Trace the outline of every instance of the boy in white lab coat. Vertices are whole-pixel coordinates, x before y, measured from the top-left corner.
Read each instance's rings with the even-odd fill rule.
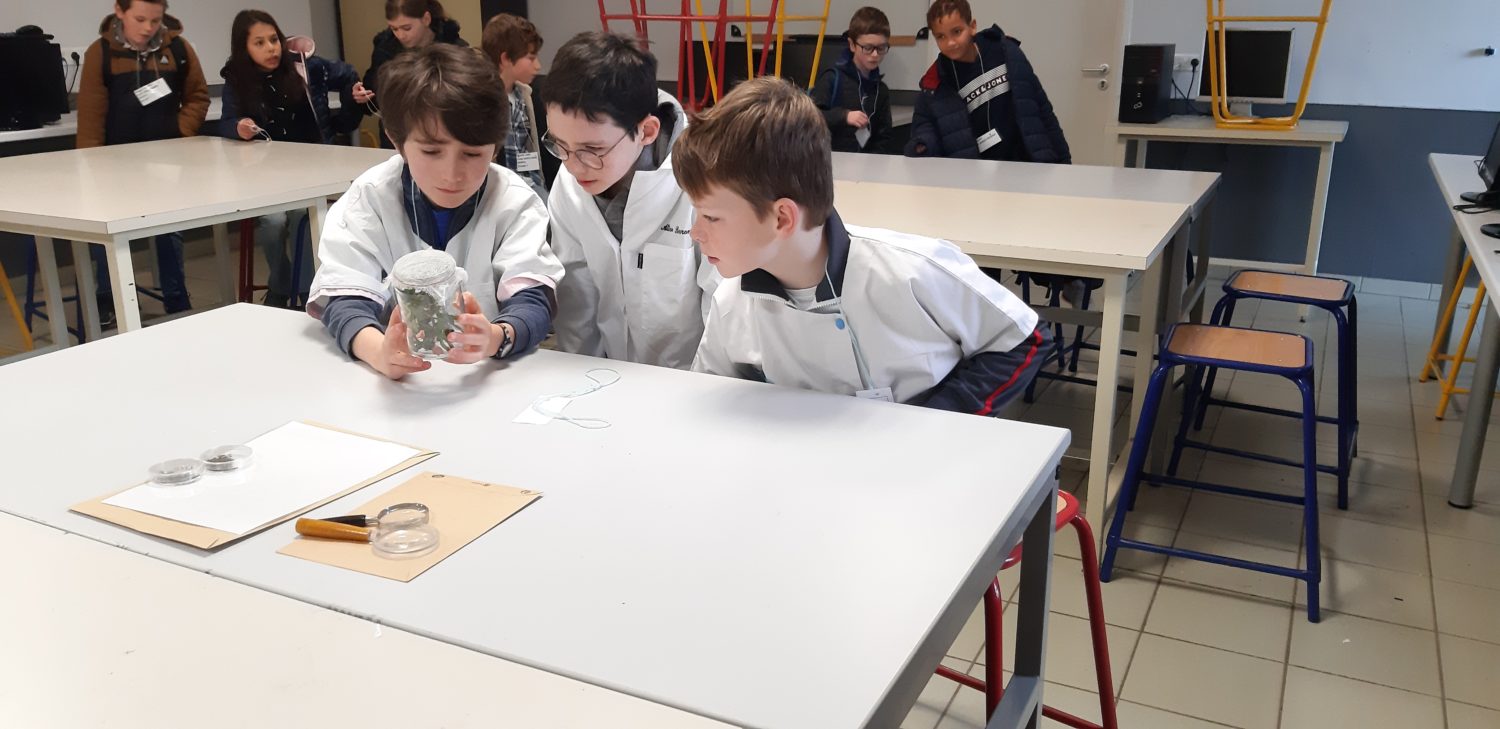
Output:
[[[463,332],[451,334],[447,362],[465,364],[525,354],[549,334],[554,307],[554,289],[564,270],[546,243],[548,217],[544,203],[518,174],[491,162],[508,129],[507,104],[496,68],[475,51],[447,44],[434,44],[402,54],[381,67],[380,84],[384,126],[399,154],[363,173],[331,210],[320,240],[320,266],[311,285],[308,313],[320,318],[341,350],[394,380],[432,366],[409,352],[399,307],[394,307],[387,275],[402,254],[431,248],[446,251],[467,274],[464,313],[458,318]]]
[[[559,48],[541,93],[549,128],[542,147],[564,162],[548,198],[552,214],[552,246],[567,272],[557,290],[559,311],[554,325],[559,350],[676,368],[689,367],[703,331],[703,320],[720,277],[695,249],[688,234],[693,209],[672,175],[671,145],[688,124],[679,102],[657,88],[655,58],[627,37],[601,32],[579,34]]]
[[[726,280],[717,290],[693,370],[795,387],[985,415],[995,415],[1024,389],[1041,365],[1050,338],[1033,310],[981,272],[973,260],[947,241],[844,224],[834,209],[829,131],[818,109],[806,94],[780,79],[765,77],[739,85],[684,133],[674,147],[675,173],[697,208],[692,237]]]

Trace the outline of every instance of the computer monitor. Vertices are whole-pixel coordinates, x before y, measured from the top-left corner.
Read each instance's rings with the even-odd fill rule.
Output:
[[[14,69],[7,92],[0,95],[0,129],[28,129],[59,120],[60,115],[69,112],[68,95],[60,47],[38,35],[19,35],[6,33],[0,35],[0,68]]]
[[[1479,176],[1484,183],[1486,192],[1495,193],[1500,193],[1500,125],[1498,125],[1492,137],[1487,153],[1478,166]]]
[[[1252,103],[1285,103],[1293,36],[1292,29],[1248,29],[1232,28],[1225,30],[1224,53],[1227,87],[1220,89],[1231,105],[1243,106]],[[1201,101],[1211,101],[1211,89],[1208,36],[1206,32],[1200,66],[1201,80],[1197,98]]]

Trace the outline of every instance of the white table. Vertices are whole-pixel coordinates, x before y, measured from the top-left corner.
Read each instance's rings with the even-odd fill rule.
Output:
[[[249,143],[206,136],[0,158],[0,230],[35,235],[48,312],[63,311],[52,238],[72,239],[80,302],[85,311],[91,340],[99,335],[87,243],[105,246],[120,331],[139,329],[141,324],[129,244],[131,240],[212,224],[223,300],[234,301],[234,281],[226,223],[275,212],[308,208],[311,241],[318,241],[329,197],[341,194],[360,173],[391,156],[390,150],[274,142]],[[64,346],[68,341],[65,316],[49,316],[53,342]]]
[[[1085,513],[1091,524],[1103,524],[1123,472],[1111,468],[1117,451],[1113,446],[1118,377],[1125,324],[1125,296],[1131,274],[1143,274],[1137,350],[1154,351],[1159,315],[1167,308],[1172,323],[1179,319],[1174,303],[1182,299],[1164,284],[1180,281],[1182,267],[1172,268],[1172,275],[1164,277],[1165,262],[1184,260],[1178,255],[1163,255],[1170,243],[1174,252],[1187,250],[1193,201],[1207,198],[1217,177],[1053,165],[890,158],[851,159],[852,155],[838,155],[835,167],[835,204],[845,222],[909,232],[951,240],[983,266],[1103,279],[1103,300],[1099,309],[1101,332],[1098,383],[1095,396]],[[1157,191],[1163,201],[1092,196],[1129,186],[1128,179],[1172,179]],[[1152,366],[1139,363],[1135,369],[1135,393],[1144,393]],[[1133,398],[1131,424],[1139,421],[1141,397]],[[1066,195],[1068,177],[1080,182],[1077,196]],[[908,179],[908,183],[862,181]]]
[[[13,517],[0,514],[0,538],[11,550],[5,577],[14,587],[0,605],[0,725],[11,727],[118,727],[124,729],[201,726],[258,728],[348,726],[394,729],[421,727],[635,727],[698,729],[727,726],[709,719],[196,572]]]
[[[1348,131],[1348,121],[1302,119],[1294,129],[1286,130],[1250,129],[1219,129],[1212,116],[1195,116],[1177,115],[1156,124],[1112,124],[1107,130],[1116,137],[1122,165],[1130,166],[1127,141],[1136,140],[1135,167],[1146,167],[1146,153],[1150,141],[1227,144],[1316,148],[1319,152],[1319,161],[1312,202],[1311,215],[1303,264],[1284,266],[1257,264],[1263,268],[1283,268],[1311,275],[1317,273],[1333,156],[1336,144],[1343,141]]]
[[[77,111],[71,111],[61,116],[59,121],[34,129],[7,131],[0,131],[0,146],[11,143],[77,135]],[[215,132],[208,125],[216,125],[222,116],[222,99],[216,96],[211,98],[210,105],[205,117],[204,128],[200,130],[200,134],[211,134]],[[331,92],[328,97],[329,109],[335,111],[341,108],[341,101],[338,94]]]
[[[1490,396],[1500,370],[1500,318],[1495,305],[1500,278],[1500,239],[1484,235],[1480,229],[1483,224],[1500,223],[1500,211],[1470,215],[1451,210],[1452,206],[1464,203],[1460,194],[1484,189],[1475,167],[1476,155],[1430,154],[1429,162],[1444,200],[1454,220],[1454,232],[1447,260],[1435,337],[1443,328],[1441,310],[1452,294],[1461,265],[1465,251],[1472,257],[1474,266],[1487,290],[1490,309],[1484,318],[1477,352],[1475,369],[1448,500],[1451,506],[1467,509],[1471,507],[1494,398]]]
[[[1055,490],[1054,471],[1069,438],[1065,430],[808,392],[641,365],[543,351],[503,366],[456,367],[443,364],[404,383],[391,383],[339,354],[316,321],[295,313],[238,304],[0,367],[0,386],[12,411],[28,414],[0,425],[0,442],[29,458],[13,459],[0,488],[0,510],[256,587],[733,724],[784,727],[895,726],[905,716],[1013,544],[1025,533],[1019,661],[1003,710],[1011,727],[1039,700]],[[254,436],[296,417],[438,449],[442,454],[420,468],[543,491],[541,500],[408,585],[275,554],[294,535],[288,523],[209,555],[65,511],[68,505],[138,480],[151,462]],[[613,428],[592,432],[563,423],[526,427],[509,421],[538,396],[575,389],[599,365],[619,370],[621,381],[572,404],[568,414],[609,419]],[[316,515],[346,514],[409,472],[324,507]],[[90,414],[56,406],[63,387]],[[140,428],[139,413],[148,411],[153,426]]]

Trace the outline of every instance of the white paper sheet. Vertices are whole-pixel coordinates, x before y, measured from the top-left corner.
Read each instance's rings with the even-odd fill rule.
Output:
[[[206,472],[200,481],[185,486],[165,487],[143,484],[106,499],[103,503],[235,534],[243,534],[259,526],[319,502],[383,472],[422,452],[418,449],[318,427],[293,421],[246,443],[253,449],[253,463],[247,470],[228,472]]]

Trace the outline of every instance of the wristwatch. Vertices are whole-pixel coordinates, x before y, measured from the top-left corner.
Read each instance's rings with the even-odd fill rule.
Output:
[[[514,344],[514,340],[510,332],[513,330],[503,324],[499,324],[502,332],[502,340],[496,355],[497,358],[506,358],[510,353]]]

